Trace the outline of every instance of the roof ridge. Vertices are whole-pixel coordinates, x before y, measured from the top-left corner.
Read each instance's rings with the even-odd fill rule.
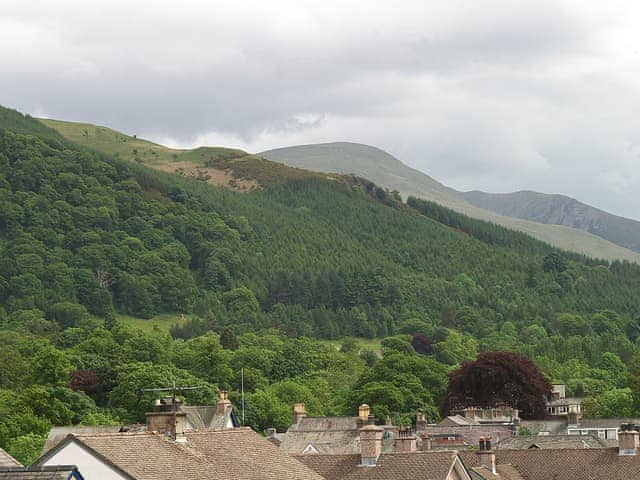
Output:
[[[132,431],[112,432],[90,433],[77,433],[71,432],[67,434],[78,438],[101,437],[111,437],[134,436],[139,436],[159,434],[157,431],[145,430],[143,431],[138,431],[130,432]]]
[[[560,450],[565,451],[569,450],[574,451],[614,450],[617,451],[619,447],[611,446],[595,446],[590,448],[578,447],[560,447],[552,448],[530,449],[505,448],[496,450],[496,452],[552,452]]]
[[[193,435],[198,435],[214,433],[225,433],[223,434],[237,433],[254,432],[254,430],[247,426],[243,427],[236,427],[232,428],[222,427],[218,427],[203,429],[193,430],[185,432],[186,436]]]

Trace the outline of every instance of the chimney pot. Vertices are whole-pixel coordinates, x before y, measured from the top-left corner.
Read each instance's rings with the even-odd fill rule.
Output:
[[[479,456],[479,462],[481,466],[488,469],[496,476],[496,471],[495,452],[491,448],[491,441],[490,437],[481,437],[479,440],[479,450],[477,453]]]
[[[302,418],[306,417],[306,408],[304,403],[295,403],[293,407],[292,424],[296,425],[297,424],[299,423]]]
[[[358,415],[359,419],[363,422],[367,422],[368,418],[370,414],[370,406],[367,404],[361,404],[358,409]]]

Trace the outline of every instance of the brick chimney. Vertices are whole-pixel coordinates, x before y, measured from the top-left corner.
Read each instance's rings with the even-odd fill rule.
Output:
[[[228,397],[228,392],[225,390],[220,390],[219,399],[216,405],[216,414],[221,415],[225,414],[228,410],[232,408],[232,403]]]
[[[375,425],[375,417],[371,415],[368,418],[368,424],[359,430],[360,434],[361,464],[363,466],[367,466],[374,467],[377,463],[378,458],[382,452],[382,440],[384,429],[382,427]]]
[[[358,418],[361,423],[362,424],[366,425],[367,424],[369,420],[370,410],[370,406],[367,404],[361,404],[358,409]]]
[[[297,425],[302,419],[302,418],[306,417],[306,408],[304,403],[297,403],[293,405],[292,423],[293,425]]]
[[[481,466],[491,471],[496,476],[496,470],[495,453],[492,449],[491,441],[490,437],[481,437],[479,440],[479,450],[477,454],[479,458],[479,462]]]
[[[637,455],[640,444],[640,434],[634,424],[622,424],[618,433],[619,453],[620,456],[632,456]]]
[[[398,434],[395,440],[395,453],[410,453],[416,451],[417,438],[411,428],[401,428],[398,432]]]
[[[184,435],[186,430],[186,413],[180,411],[180,407],[182,403],[179,399],[175,399],[171,397],[166,397],[156,401],[153,412],[149,412],[145,414],[147,423],[147,430],[162,433],[177,441],[183,441],[186,439]]]

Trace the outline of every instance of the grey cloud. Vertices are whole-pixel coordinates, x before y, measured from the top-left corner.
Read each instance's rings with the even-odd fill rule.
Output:
[[[298,142],[345,140],[360,141],[386,148],[406,162],[455,187],[505,191],[526,188],[569,194],[587,202],[635,217],[640,206],[639,179],[634,173],[636,133],[633,128],[640,95],[633,83],[637,59],[619,57],[606,32],[626,32],[630,26],[612,12],[621,7],[613,2],[609,11],[597,2],[549,1],[409,1],[388,5],[366,2],[283,2],[269,8],[269,2],[248,2],[233,6],[227,2],[185,1],[179,6],[161,2],[40,2],[37,9],[22,2],[9,0],[0,17],[0,103],[31,112],[41,112],[59,118],[105,124],[134,134],[186,144],[209,139],[228,140],[255,150]]]

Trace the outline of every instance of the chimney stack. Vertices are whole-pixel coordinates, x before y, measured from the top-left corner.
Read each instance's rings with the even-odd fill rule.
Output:
[[[416,446],[417,440],[411,428],[401,428],[398,432],[395,442],[395,453],[411,453],[416,451]]]
[[[302,418],[306,417],[306,411],[305,404],[303,403],[296,403],[293,407],[292,423],[293,425],[297,425],[302,419]]]
[[[228,392],[225,390],[220,390],[219,399],[216,405],[216,415],[224,415],[228,409],[232,408],[232,403],[228,397]]]
[[[180,411],[181,401],[172,397],[165,397],[155,402],[154,407],[154,411],[145,414],[147,422],[147,430],[162,433],[177,441],[185,441],[186,437],[184,436],[186,429],[186,413]]]
[[[427,433],[422,434],[422,451],[428,451],[432,450],[432,440],[431,436]]]
[[[367,466],[374,467],[377,463],[378,458],[382,452],[382,440],[384,428],[375,425],[375,418],[371,414],[368,418],[368,424],[360,429],[361,466]]]
[[[479,450],[477,453],[479,457],[479,462],[481,466],[491,471],[496,476],[496,470],[495,453],[492,449],[491,441],[490,437],[481,437],[479,440]]]
[[[634,424],[622,424],[618,433],[619,451],[619,456],[633,456],[637,455],[640,444],[640,434]]]

